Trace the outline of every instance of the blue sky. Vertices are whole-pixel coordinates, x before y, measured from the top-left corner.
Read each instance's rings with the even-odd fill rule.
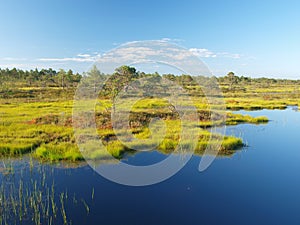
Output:
[[[254,0],[236,1],[232,0],[178,1],[120,1],[113,1],[90,0],[84,1],[58,0],[44,1],[40,0],[18,1],[12,0],[8,1],[0,0],[0,31],[0,68],[16,67],[25,69],[47,67],[71,69],[78,71],[82,71],[90,65],[96,57],[125,42],[141,40],[155,40],[168,39],[192,51],[200,57],[216,75],[224,75],[229,71],[233,71],[238,75],[257,77],[261,76],[289,78],[300,78],[300,1],[276,1],[266,0],[262,1]]]

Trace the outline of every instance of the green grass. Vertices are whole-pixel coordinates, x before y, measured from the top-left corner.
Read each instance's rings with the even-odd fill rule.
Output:
[[[73,144],[69,143],[67,143],[61,142],[63,143],[53,144],[54,143],[43,144],[37,148],[33,154],[33,156],[42,160],[47,161],[55,162],[63,160],[72,161],[72,162],[77,161],[84,160],[84,159],[77,146]]]
[[[253,117],[249,115],[236,114],[232,113],[227,113],[227,117],[226,122],[227,125],[236,125],[240,123],[246,123],[257,124],[266,123],[270,120],[265,116],[263,116]]]
[[[221,150],[233,150],[238,149],[244,146],[243,145],[242,139],[234,137],[235,136],[226,136],[223,141],[222,144]]]
[[[59,88],[40,88],[18,87],[18,90],[13,90],[9,99],[0,98],[0,156],[7,156],[20,155],[31,153],[37,158],[46,161],[74,161],[83,160],[82,155],[75,143],[72,122],[73,98],[74,90],[63,90]],[[85,157],[92,159],[109,158],[111,154],[115,159],[121,159],[126,152],[133,148],[155,148],[163,152],[171,152],[175,149],[179,142],[181,127],[178,115],[175,115],[166,99],[143,98],[133,104],[130,120],[138,122],[132,128],[133,135],[138,141],[127,146],[118,141],[117,136],[126,134],[126,130],[113,131],[109,119],[112,108],[112,99],[102,98],[94,102],[86,99],[83,104],[95,104],[98,133],[108,151],[91,147],[96,144],[91,140],[87,140],[83,145],[90,152],[85,152]],[[298,105],[300,101],[300,87],[293,85],[276,85],[262,86],[251,84],[245,85],[244,90],[238,89],[229,92],[226,84],[221,84],[224,90],[224,99],[227,109],[233,110],[242,109],[246,110],[263,109],[284,109],[289,105]],[[213,109],[218,114],[223,105],[212,105],[208,107],[206,99],[200,95],[192,95],[192,100],[200,116],[199,124],[191,120],[189,125],[191,129],[205,128],[213,126],[232,125],[243,123],[259,124],[268,122],[268,118],[264,116],[254,117],[228,112],[226,121],[219,120],[211,121],[209,110]],[[219,152],[224,155],[230,155],[235,152],[231,151],[242,147],[242,140],[234,137],[225,137]],[[155,130],[153,134],[148,127],[151,118],[159,117],[165,124],[165,129],[164,137],[158,136]],[[200,134],[195,154],[202,154],[208,143],[211,134],[199,130]],[[120,110],[127,110],[130,99],[125,99],[118,106]],[[25,96],[30,93],[36,93],[36,97],[27,99],[20,96],[21,94]],[[193,93],[199,89],[192,85],[185,85]],[[187,106],[188,102],[178,98],[178,105]],[[152,127],[157,130],[160,126]],[[156,143],[159,138],[160,142]]]
[[[64,101],[60,102],[43,102],[2,104],[0,110],[1,117],[0,122],[0,155],[5,156],[22,155],[31,152],[33,156],[43,161],[48,161],[52,162],[59,161],[79,161],[84,159],[75,142],[72,124],[71,115],[73,106],[71,101]],[[180,120],[173,120],[166,117],[161,122],[165,123],[166,131],[161,143],[156,143],[160,136],[154,136],[158,134],[155,130],[153,134],[147,126],[147,122],[138,127],[132,128],[135,137],[138,141],[128,146],[126,146],[117,140],[116,135],[123,135],[127,132],[121,129],[115,133],[111,128],[104,129],[99,127],[98,134],[100,138],[107,141],[102,141],[106,149],[102,150],[97,149],[97,143],[87,139],[83,146],[89,151],[84,153],[84,157],[88,159],[101,159],[109,158],[111,154],[115,159],[121,159],[125,153],[131,149],[146,147],[155,148],[163,152],[169,152],[175,149],[179,142],[181,128],[181,124]],[[148,101],[144,99],[141,106],[135,105],[138,110],[132,119],[136,120],[144,117],[138,117],[139,113],[152,116],[164,115],[162,113],[164,101],[155,104],[153,99]],[[248,122],[255,122],[262,122],[258,118],[235,116],[231,115],[231,123]],[[201,136],[199,140],[201,150],[207,143],[207,137],[211,134],[207,133]],[[189,125],[191,129],[199,129],[197,124],[192,121]],[[150,114],[145,114],[146,107],[155,108]],[[152,129],[159,131],[161,124],[156,125],[154,123]],[[104,105],[109,106],[108,101],[104,100]],[[229,149],[224,144],[224,149]],[[146,116],[147,120],[152,118]],[[139,111],[141,109],[145,110],[143,112]],[[97,103],[96,107],[101,105]],[[82,132],[85,132],[83,128]]]

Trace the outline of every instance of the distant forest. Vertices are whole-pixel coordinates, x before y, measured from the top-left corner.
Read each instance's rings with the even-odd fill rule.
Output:
[[[51,68],[47,69],[24,70],[15,68],[11,69],[0,69],[0,86],[1,90],[19,87],[51,87],[72,88],[76,87],[84,75],[85,76],[109,76],[102,73],[94,66],[89,72],[81,74],[73,72],[71,69],[67,71],[61,69],[57,71]],[[228,74],[222,77],[212,77],[219,82],[219,84],[227,86],[227,90],[234,91],[232,90],[239,89],[244,85],[251,84],[255,84],[268,87],[268,85],[272,84],[285,85],[283,84],[295,85],[300,84],[300,80],[279,79],[269,78],[254,78],[243,76],[236,76],[233,72],[229,72]],[[171,74],[167,74],[159,75],[158,73],[150,74],[145,74],[144,72],[136,71],[135,67],[122,66],[115,70],[114,75],[120,78],[121,75],[126,75],[127,80],[132,78],[136,79],[150,75],[161,76],[173,81],[175,81],[181,84],[187,84],[192,82],[193,78],[189,75],[182,75],[178,76]],[[200,76],[196,78],[199,80],[202,76]]]

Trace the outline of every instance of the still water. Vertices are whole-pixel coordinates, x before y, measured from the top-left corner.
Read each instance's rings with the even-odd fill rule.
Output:
[[[54,193],[53,199],[57,204],[57,219],[51,224],[64,224],[63,214],[69,224],[81,225],[88,224],[128,224],[132,225],[149,224],[177,224],[216,224],[220,225],[227,224],[256,224],[272,225],[279,224],[300,224],[300,113],[290,108],[286,110],[267,110],[247,112],[243,111],[237,112],[254,116],[265,115],[271,120],[268,124],[258,125],[243,124],[227,127],[227,134],[241,137],[248,146],[239,151],[231,157],[225,158],[217,158],[208,169],[200,173],[198,167],[200,160],[200,156],[194,156],[181,171],[166,181],[155,185],[143,187],[129,187],[113,183],[105,179],[93,171],[90,167],[85,165],[75,168],[64,168],[45,165],[31,168],[26,160],[15,161],[10,164],[16,167],[12,176],[1,172],[0,179],[1,183],[16,183],[16,190],[20,189],[19,181],[23,180],[22,188],[29,184],[43,184],[40,192],[44,195],[49,192],[48,199]],[[167,157],[155,151],[136,154],[126,159],[126,163],[137,165],[151,164]],[[16,222],[22,224],[35,224],[28,211],[28,216]],[[10,218],[13,218],[15,206],[6,205],[9,210],[0,209],[0,214],[11,210]],[[64,193],[64,215],[61,209],[61,193]],[[41,197],[42,201],[47,211],[47,197]],[[50,220],[41,223],[50,225]],[[35,203],[39,204],[38,195]],[[41,174],[48,174],[41,178]]]

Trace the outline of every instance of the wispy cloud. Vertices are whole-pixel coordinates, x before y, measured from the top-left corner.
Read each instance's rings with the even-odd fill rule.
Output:
[[[146,40],[146,42],[151,41],[158,41],[170,43],[177,44],[179,44],[185,41],[182,39],[176,38],[172,38],[164,37],[164,38],[152,40]],[[114,42],[113,45],[116,46],[125,46],[131,44],[140,43],[141,41],[139,40],[135,40],[137,41],[130,41],[122,43],[120,43]]]
[[[164,37],[166,38],[162,38],[161,41],[163,41],[175,43],[180,43],[185,42],[183,41],[185,40],[176,38],[172,38]]]
[[[76,54],[78,55],[74,57],[54,58],[41,58],[37,59],[38,61],[47,62],[95,62],[101,55],[96,52],[93,55],[85,53]]]
[[[156,55],[163,52],[159,49],[154,50],[146,47],[138,47],[134,46],[133,49],[129,45],[134,45],[140,41],[132,41],[122,44],[117,50],[113,50],[114,54],[121,55],[126,58],[128,55],[132,56],[132,54],[135,54],[137,59],[143,59],[145,55]],[[51,58],[38,58],[37,61],[46,62],[59,62],[64,63],[70,62],[85,63],[89,62],[90,63],[95,62],[103,57],[107,57],[110,56],[110,53],[102,54],[102,55],[97,52],[91,53],[80,53],[75,56],[69,57],[57,58],[59,57]],[[225,52],[214,52],[205,48],[190,48],[188,51],[201,58],[228,58],[237,59],[242,58],[240,54]],[[163,38],[159,41],[166,43],[175,42],[179,42],[183,41],[179,39]],[[179,57],[179,59],[186,56],[181,54],[176,54],[172,57]],[[127,48],[123,48],[124,45]]]
[[[201,48],[191,48],[188,50],[197,56],[199,57],[212,58],[218,57],[217,56],[217,54],[213,52],[208,50],[209,49]]]
[[[113,69],[123,64],[138,63],[145,63],[148,61],[154,61],[165,62],[172,61],[172,66],[182,69],[189,63],[188,72],[192,74],[204,74],[208,71],[199,72],[198,67],[193,69],[193,65],[199,63],[196,56],[204,59],[207,58],[211,58],[211,65],[214,65],[215,69],[220,67],[219,64],[224,62],[224,63],[228,64],[228,59],[242,59],[238,61],[241,63],[247,60],[247,56],[234,53],[218,51],[213,51],[206,48],[191,48],[187,50],[179,46],[177,47],[171,44],[182,42],[183,40],[167,38],[163,38],[158,41],[149,41],[144,44],[138,41],[134,41],[119,45],[119,46],[106,53],[102,53],[96,52],[91,49],[86,50],[86,52],[81,52],[75,55],[71,55],[66,57],[42,57],[34,59],[7,57],[0,57],[0,67],[3,68],[14,68],[13,67],[25,69],[44,68],[71,68],[78,71],[86,71],[92,63],[97,63],[102,72],[109,73],[113,72]]]
[[[241,54],[235,53],[221,52],[216,54],[220,57],[224,57],[236,59],[240,59],[242,57]]]
[[[236,53],[222,52],[214,52],[204,48],[191,48],[188,50],[197,56],[201,58],[214,58],[219,57],[228,58],[237,59],[241,58],[241,55]]]
[[[0,60],[3,61],[25,61],[28,59],[26,58],[22,58],[8,57],[1,57]]]
[[[76,56],[80,57],[85,58],[90,58],[92,56],[89,54],[81,54],[81,53]]]

